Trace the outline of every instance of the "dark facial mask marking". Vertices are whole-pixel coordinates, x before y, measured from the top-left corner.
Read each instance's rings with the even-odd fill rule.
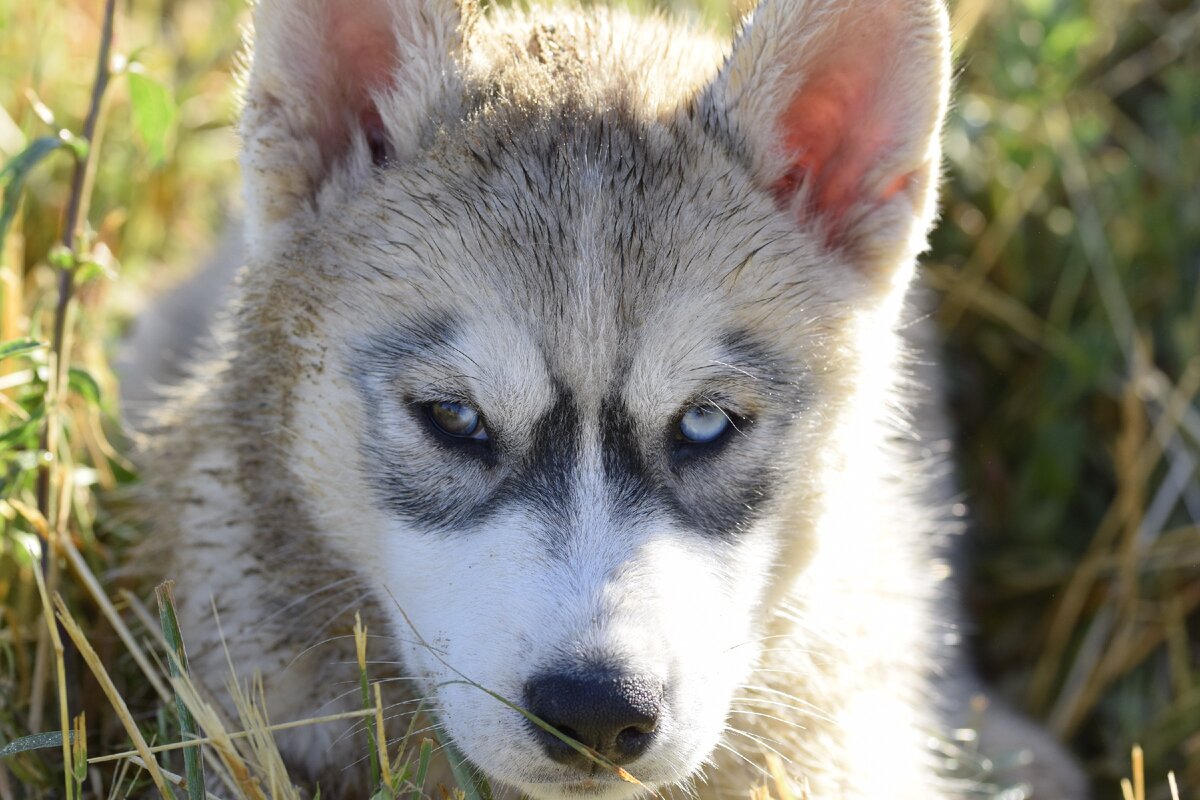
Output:
[[[498,511],[518,509],[534,518],[558,553],[580,523],[577,488],[584,434],[579,403],[561,383],[554,384],[552,404],[528,431],[528,447],[515,446],[527,434],[512,430],[510,443],[499,434],[494,461],[486,465],[466,454],[447,451],[436,457],[411,447],[434,449],[438,444],[408,437],[413,444],[398,446],[386,436],[363,436],[364,468],[382,505],[395,515],[427,530],[449,534],[479,531]],[[755,520],[772,489],[771,449],[761,441],[753,449],[739,439],[750,431],[733,431],[729,443],[708,459],[672,460],[668,436],[642,431],[615,392],[601,403],[597,431],[609,511],[616,529],[629,529],[669,515],[677,525],[715,537],[735,534]],[[396,383],[407,367],[421,361],[453,361],[455,327],[449,320],[423,321],[396,328],[354,349],[355,378],[369,419],[396,418],[395,407],[404,408]],[[746,334],[732,333],[722,339],[731,366],[755,365],[767,395],[795,394],[796,387],[779,379],[778,360]],[[759,435],[779,436],[787,423],[777,420]]]

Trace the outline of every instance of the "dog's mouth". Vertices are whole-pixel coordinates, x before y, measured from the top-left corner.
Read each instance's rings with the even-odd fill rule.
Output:
[[[581,780],[564,782],[551,782],[535,784],[541,788],[550,789],[558,789],[571,794],[581,794],[598,793],[612,788],[618,781],[605,778],[590,777]]]
[[[621,779],[614,775],[605,774],[582,778],[577,780],[522,783],[518,788],[526,795],[534,799],[555,798],[587,798],[591,800],[619,800],[647,793],[649,787],[645,785],[638,785]]]
[[[626,772],[624,777],[613,769],[596,765],[586,770],[558,772],[552,768],[542,775],[527,775],[520,778],[498,774],[488,776],[493,780],[518,789],[531,798],[561,797],[622,798],[646,793],[659,783],[643,779],[641,775],[636,774],[637,770]]]
[[[542,768],[523,775],[505,774],[505,770],[489,770],[473,762],[455,739],[443,730],[447,743],[446,748],[451,758],[470,765],[470,771],[484,778],[495,788],[514,789],[528,800],[566,800],[573,797],[582,800],[627,800],[652,792],[654,787],[662,785],[662,781],[644,780],[635,765],[627,771],[622,768],[593,763],[584,768],[569,768],[556,764],[547,764]],[[511,793],[502,791],[495,796],[512,797]]]

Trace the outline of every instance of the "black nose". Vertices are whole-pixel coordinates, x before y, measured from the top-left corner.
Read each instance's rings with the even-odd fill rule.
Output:
[[[663,686],[659,680],[609,669],[585,669],[587,670],[547,673],[533,679],[525,685],[525,700],[528,711],[564,734],[589,747],[617,765],[629,763],[646,751],[654,737],[663,702]],[[595,763],[552,734],[531,723],[535,735],[546,754],[555,761],[588,770]]]

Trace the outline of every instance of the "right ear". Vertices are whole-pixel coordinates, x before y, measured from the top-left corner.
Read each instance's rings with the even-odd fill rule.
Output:
[[[816,233],[864,275],[887,278],[924,248],[926,234],[935,213],[942,122],[949,98],[950,44],[948,21],[942,0],[762,0],[741,32],[724,67],[704,98],[719,125],[748,154],[752,173],[762,190],[770,193],[780,211]]]
[[[261,231],[313,204],[335,165],[344,164],[351,172],[364,173],[374,165],[407,157],[417,145],[422,127],[434,105],[450,97],[459,80],[456,60],[461,47],[462,14],[455,0],[259,0],[254,12],[253,51],[247,76],[240,128],[250,228]]]

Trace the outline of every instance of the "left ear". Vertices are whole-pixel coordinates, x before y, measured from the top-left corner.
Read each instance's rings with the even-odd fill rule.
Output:
[[[914,257],[921,250],[935,211],[942,121],[948,101],[950,67],[948,21],[941,0],[763,0],[744,26],[727,61],[705,97],[709,115],[749,157],[757,181],[800,226],[814,228],[827,245],[844,252],[855,265],[868,273],[887,271]]]
[[[439,108],[453,102],[460,91],[458,62],[463,46],[464,11],[459,0],[256,0],[254,41],[246,77],[241,124],[249,241],[262,241],[267,230],[312,208],[339,165],[350,165],[354,174],[363,176],[371,165],[403,160],[418,148],[422,129]]]

